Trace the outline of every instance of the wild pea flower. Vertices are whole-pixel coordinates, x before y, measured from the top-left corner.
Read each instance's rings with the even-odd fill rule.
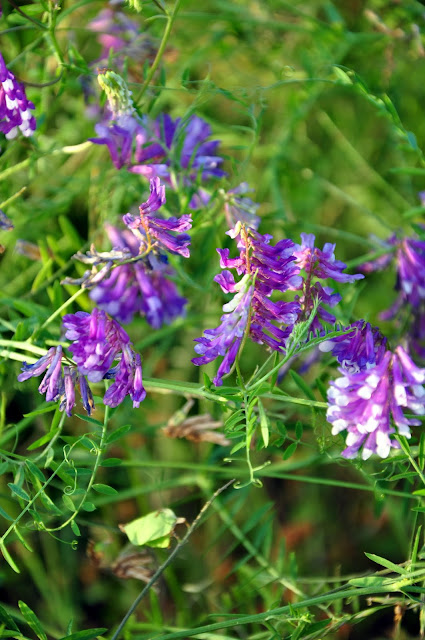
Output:
[[[32,377],[37,377],[47,370],[39,387],[39,392],[46,395],[46,401],[52,401],[60,400],[60,411],[65,410],[69,418],[72,414],[72,410],[75,405],[75,384],[78,379],[82,403],[89,416],[94,408],[93,396],[84,375],[80,372],[72,365],[63,363],[63,353],[62,346],[51,347],[46,354],[39,359],[36,363],[29,365],[24,362],[22,368],[22,372],[18,377],[18,381],[22,382]]]
[[[92,31],[98,34],[97,39],[102,46],[102,50],[98,62],[106,62],[113,56],[115,65],[122,69],[125,57],[129,58],[140,64],[147,58],[151,57],[154,53],[153,45],[148,35],[140,32],[140,25],[131,19],[123,12],[113,7],[109,2],[109,6],[101,10],[95,18],[88,24],[88,28]]]
[[[355,373],[361,371],[368,370],[372,368],[381,361],[386,351],[387,339],[383,336],[378,327],[373,327],[367,322],[363,320],[359,320],[344,328],[353,330],[344,335],[327,340],[319,344],[319,350],[323,352],[330,352],[338,361],[344,370],[350,373]]]
[[[0,231],[9,231],[14,229],[14,226],[12,222],[1,209],[0,211]]]
[[[69,348],[80,373],[87,376],[88,381],[97,382],[105,378],[115,378],[115,382],[108,389],[104,397],[104,404],[114,407],[121,403],[125,395],[130,395],[133,401],[133,406],[137,408],[146,395],[142,381],[142,372],[140,356],[133,351],[129,337],[122,327],[102,310],[95,308],[91,314],[84,312],[65,315],[62,320],[66,330],[65,337],[73,341]],[[119,364],[113,367],[113,363],[120,356]]]
[[[153,121],[146,117],[142,119],[137,116],[131,99],[131,95],[123,79],[117,74],[106,69],[98,75],[99,83],[106,93],[108,100],[110,113],[105,121],[94,126],[98,137],[89,139],[96,144],[105,144],[108,148],[113,162],[117,169],[126,166],[131,172],[143,175],[147,178],[160,177],[167,181],[174,189],[176,185],[172,174],[174,169],[178,174],[184,174],[184,182],[189,185],[199,179],[219,178],[227,174],[219,167],[224,160],[215,154],[220,141],[210,141],[211,127],[200,117],[193,115],[183,122],[180,118],[173,120],[169,115],[163,114]]]
[[[224,205],[226,220],[230,228],[234,228],[238,221],[253,229],[257,230],[260,222],[260,218],[256,214],[259,205],[251,200],[246,194],[253,191],[245,181],[238,186],[230,190],[226,193],[222,191],[225,201]]]
[[[238,258],[229,258],[229,249],[217,249],[220,256],[220,266],[225,270],[214,278],[225,293],[237,293],[232,301],[223,306],[223,310],[229,314],[221,317],[222,324],[215,329],[204,331],[203,337],[196,339],[195,351],[202,356],[191,361],[197,366],[212,361],[219,355],[224,357],[213,383],[217,386],[222,385],[222,376],[230,371],[236,357],[249,321],[249,335],[254,341],[281,352],[285,347],[285,341],[291,332],[300,310],[298,302],[271,301],[270,297],[274,291],[283,292],[301,287],[301,280],[298,268],[293,264],[295,259],[293,253],[294,245],[291,240],[282,240],[270,247],[272,236],[260,234],[253,229],[245,227],[239,223],[228,235],[237,241],[240,253]],[[234,269],[243,277],[239,283],[235,283],[234,276],[227,268]]]
[[[35,108],[33,103],[27,99],[24,85],[18,82],[12,72],[7,69],[3,58],[0,52],[0,131],[5,134],[6,138],[11,139],[15,138],[18,133],[18,128],[25,137],[32,136],[36,128],[36,121],[34,117],[31,113]]]
[[[417,308],[413,310],[412,320],[408,337],[409,343],[414,351],[421,359],[425,360],[425,300]]]
[[[190,237],[187,233],[181,233],[190,229],[192,225],[191,215],[187,214],[183,215],[179,218],[171,217],[166,220],[156,217],[152,215],[165,203],[165,186],[160,184],[160,178],[154,178],[150,180],[150,196],[147,201],[139,206],[140,216],[133,217],[130,213],[123,216],[123,221],[133,232],[140,241],[140,252],[148,250],[154,245],[157,249],[179,254],[185,257],[189,257],[190,253],[189,249]]]
[[[302,286],[302,295],[299,299],[302,312],[302,319],[307,319],[313,307],[314,299],[318,298],[320,302],[316,315],[311,325],[312,331],[323,331],[321,320],[328,323],[335,323],[335,317],[322,307],[322,303],[333,307],[341,300],[341,296],[333,291],[333,289],[318,282],[314,282],[314,279],[325,280],[329,278],[342,283],[350,283],[365,277],[361,274],[351,275],[342,272],[347,267],[343,262],[336,260],[334,252],[336,244],[326,243],[322,250],[314,246],[315,238],[313,234],[301,233],[301,244],[295,245],[294,254],[297,266],[305,271]]]
[[[151,252],[142,260],[133,263],[116,266],[111,272],[109,276],[101,280],[97,286],[91,290],[90,296],[99,307],[124,324],[131,322],[134,314],[139,313],[146,316],[147,321],[155,328],[161,327],[164,323],[169,324],[177,317],[183,314],[187,300],[179,295],[175,284],[166,276],[172,276],[174,272],[165,262],[165,256],[158,256]],[[133,233],[128,230],[121,231],[111,225],[105,225],[110,240],[115,249],[128,249],[131,256],[136,257],[139,252],[140,243]]]
[[[341,454],[347,458],[354,458],[362,447],[362,458],[367,460],[374,452],[384,459],[388,456],[391,448],[399,448],[398,442],[391,437],[394,433],[410,438],[410,426],[419,426],[422,421],[404,416],[404,410],[417,415],[425,415],[425,369],[421,369],[416,366],[403,348],[399,345],[394,352],[386,351],[380,362],[371,369],[352,373],[340,368],[342,376],[333,382],[328,391],[328,404],[327,419],[332,425],[332,431],[334,435],[342,431],[347,431],[346,443],[347,447]]]
[[[415,236],[399,239],[394,235],[380,244],[388,249],[388,253],[375,260],[363,264],[360,268],[367,273],[384,269],[394,260],[396,264],[396,283],[395,288],[399,294],[394,304],[379,315],[385,320],[394,318],[403,305],[407,304],[411,305],[413,311],[419,308],[425,300],[425,240]]]
[[[203,180],[211,178],[219,178],[227,174],[219,167],[223,162],[222,158],[216,155],[219,140],[210,141],[211,129],[210,125],[198,116],[193,115],[184,121],[180,118],[174,120],[167,114],[161,114],[153,123],[146,122],[146,133],[147,143],[137,148],[135,154],[135,162],[129,170],[134,173],[141,174],[148,178],[159,177],[166,179],[175,188],[171,177],[170,168],[185,174],[185,180],[195,181],[198,176]]]
[[[398,298],[392,306],[387,310],[380,314],[383,319],[393,319],[401,307],[406,303],[412,306],[412,310],[418,309],[425,300],[425,241],[414,237],[405,237],[398,243],[395,256],[397,273],[396,288],[399,292]]]
[[[215,277],[224,291],[236,294],[231,301],[223,306],[224,314],[221,318],[221,324],[215,329],[205,330],[202,337],[195,339],[196,344],[195,351],[201,356],[191,359],[193,363],[198,366],[211,362],[219,356],[224,356],[222,361],[213,380],[214,385],[221,386],[223,376],[230,372],[242,342],[248,322],[254,289],[252,278],[247,273],[239,283],[235,283],[231,272],[225,271],[219,276]]]
[[[106,145],[116,168],[120,169],[131,164],[133,155],[133,145],[140,146],[147,141],[146,133],[142,121],[138,116],[133,105],[132,95],[125,82],[118,73],[105,69],[97,75],[99,84],[106,94],[109,108],[106,121],[95,125],[95,130],[98,135],[98,138],[90,138],[91,142],[100,145]]]

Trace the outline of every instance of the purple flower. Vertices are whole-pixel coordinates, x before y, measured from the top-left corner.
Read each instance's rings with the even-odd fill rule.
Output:
[[[99,72],[97,78],[99,84],[106,94],[108,102],[105,121],[95,125],[95,130],[99,137],[88,139],[93,143],[107,146],[116,169],[131,165],[134,150],[133,147],[137,148],[146,143],[147,139],[143,122],[136,113],[133,103],[132,94],[125,82],[119,74],[107,69]]]
[[[189,253],[190,236],[182,232],[190,229],[192,225],[191,214],[182,215],[181,218],[171,217],[166,220],[152,216],[165,202],[165,187],[160,182],[159,178],[154,178],[150,180],[150,196],[148,200],[139,207],[140,217],[134,217],[129,213],[123,216],[123,221],[137,236],[141,240],[140,248],[140,252],[148,250],[153,244],[159,249],[179,254],[185,257],[189,257]],[[176,236],[171,234],[176,232]]]
[[[12,72],[7,69],[3,58],[0,52],[0,131],[4,133],[7,139],[12,139],[16,137],[19,128],[24,137],[28,137],[32,135],[36,128],[36,121],[31,112],[35,107],[33,103],[27,99],[25,91],[24,85],[18,82]]]
[[[80,312],[63,316],[63,324],[66,329],[66,338],[73,341],[69,348],[74,358],[75,364],[67,362],[62,371],[62,347],[53,347],[33,365],[23,364],[22,373],[17,377],[20,382],[39,375],[47,371],[39,387],[40,393],[45,393],[47,402],[60,399],[60,410],[65,410],[69,417],[75,404],[75,384],[78,379],[83,405],[89,415],[94,407],[92,394],[85,378],[92,382],[98,382],[103,379],[116,379],[104,395],[104,404],[114,407],[121,403],[127,394],[133,399],[133,407],[138,407],[146,395],[142,380],[141,356],[134,352],[128,336],[116,321],[108,317],[103,310],[94,309],[92,313]],[[117,365],[111,366],[116,359],[120,359]]]
[[[206,364],[220,355],[225,355],[213,384],[220,385],[222,376],[229,371],[235,359],[250,318],[249,336],[255,341],[277,351],[284,351],[286,339],[291,332],[300,310],[298,302],[270,301],[271,294],[299,288],[301,284],[298,267],[294,264],[293,245],[292,240],[281,240],[273,246],[269,245],[273,236],[261,235],[253,229],[238,224],[228,235],[237,240],[240,255],[236,258],[229,258],[229,249],[217,249],[220,256],[220,266],[225,270],[214,278],[226,293],[237,293],[232,301],[223,306],[223,310],[233,312],[228,316],[221,316],[222,324],[215,329],[204,331],[204,337],[195,340],[200,343],[194,349],[204,357],[191,360],[196,365]],[[243,277],[239,283],[235,283],[234,276],[227,268],[234,269]]]
[[[39,392],[46,395],[46,401],[53,401],[60,400],[59,407],[61,411],[65,410],[69,418],[72,414],[72,410],[75,405],[75,382],[78,375],[83,405],[89,416],[94,408],[93,398],[90,390],[84,377],[76,372],[75,367],[68,365],[63,365],[63,357],[62,346],[51,347],[46,354],[39,359],[36,363],[29,365],[24,362],[22,368],[22,372],[18,377],[18,381],[22,382],[32,377],[36,377],[47,371],[39,387]]]
[[[298,299],[301,307],[302,319],[307,319],[314,305],[314,300],[319,299],[319,305],[316,316],[311,325],[311,330],[316,332],[323,330],[320,320],[331,324],[335,322],[335,317],[322,307],[323,303],[333,308],[341,299],[341,295],[333,292],[333,289],[318,282],[314,282],[315,277],[320,280],[329,278],[342,283],[351,283],[365,276],[361,274],[351,275],[342,273],[346,266],[343,262],[336,260],[334,253],[335,244],[325,243],[322,251],[314,246],[315,238],[313,234],[301,233],[302,245],[295,245],[294,254],[296,258],[296,264],[305,271],[302,287],[302,295]]]
[[[408,341],[410,346],[421,359],[425,361],[425,302],[422,302],[419,307],[413,310],[412,316],[412,320],[408,337]]]
[[[412,237],[406,237],[398,245],[396,253],[397,275],[396,290],[400,291],[398,298],[392,307],[381,315],[385,319],[393,318],[402,304],[406,303],[411,305],[413,309],[418,308],[425,300],[425,241]]]
[[[425,241],[416,237],[406,237],[400,240],[394,234],[384,242],[380,241],[382,246],[388,248],[388,253],[375,260],[363,264],[360,268],[367,273],[384,269],[395,259],[397,276],[395,288],[399,293],[398,298],[390,308],[379,315],[385,320],[394,318],[397,313],[403,305],[408,304],[412,306],[413,310],[418,308],[425,300]]]
[[[90,292],[90,296],[100,308],[104,310],[120,322],[124,324],[131,322],[134,314],[139,313],[145,316],[150,325],[155,328],[160,328],[164,323],[169,324],[177,317],[183,315],[187,300],[179,295],[176,286],[168,277],[173,275],[174,271],[165,263],[162,256],[156,256],[152,252],[143,260],[118,266],[113,269],[108,277],[104,279]],[[106,229],[114,249],[129,249],[130,255],[137,256],[139,252],[139,242],[133,233],[128,230],[120,231],[111,225],[106,225]]]
[[[119,364],[112,370],[108,373],[106,377],[114,377],[115,381],[107,390],[104,397],[104,403],[112,407],[118,406],[124,399],[126,395],[129,395],[133,401],[133,407],[137,409],[146,396],[146,392],[143,386],[142,377],[142,371],[140,355],[133,352],[129,345],[124,345]]]
[[[84,312],[63,316],[63,323],[66,329],[66,338],[73,341],[69,348],[80,374],[86,375],[88,380],[92,382],[98,382],[104,378],[116,380],[104,395],[104,404],[114,407],[121,403],[126,395],[130,395],[133,401],[133,406],[137,408],[146,395],[142,382],[142,373],[140,356],[134,352],[128,335],[116,321],[108,316],[105,311],[95,308],[91,314]],[[112,367],[113,361],[119,358],[119,363]]]
[[[325,243],[322,251],[314,246],[315,240],[314,234],[300,233],[302,242],[301,245],[295,245],[294,255],[296,256],[297,263],[300,268],[305,270],[307,274],[307,278],[315,277],[321,279],[331,278],[337,282],[346,283],[351,283],[356,280],[364,278],[363,274],[349,275],[341,272],[346,268],[346,264],[336,259],[334,252],[336,245],[331,243]]]
[[[419,426],[421,422],[404,414],[404,410],[417,415],[425,415],[425,390],[422,385],[425,381],[425,369],[418,368],[400,345],[393,353],[388,350],[374,368],[353,373],[340,369],[342,377],[332,382],[328,391],[328,404],[327,419],[332,425],[332,431],[334,435],[342,431],[347,431],[346,447],[342,454],[346,458],[354,458],[361,447],[363,460],[376,453],[383,458],[388,457],[391,447],[399,448],[398,442],[390,437],[395,433],[410,438],[410,426]],[[391,423],[391,417],[395,427]]]
[[[246,182],[242,182],[239,186],[232,189],[224,194],[225,202],[224,206],[226,219],[229,228],[234,228],[238,221],[251,228],[257,230],[260,222],[260,218],[256,214],[259,204],[253,202],[246,194],[252,191]]]
[[[368,370],[372,368],[381,361],[385,353],[387,343],[387,339],[383,336],[378,327],[373,327],[367,322],[363,320],[359,320],[344,328],[347,329],[352,327],[352,331],[342,336],[327,340],[319,344],[320,351],[325,352],[330,352],[338,361],[344,370],[350,373],[355,373],[361,371]]]
[[[127,334],[116,321],[108,317],[104,311],[95,308],[91,314],[81,311],[74,314],[68,314],[63,317],[63,324],[66,329],[65,337],[74,342],[68,347],[80,372],[91,382],[99,382],[110,369],[115,358],[122,350],[123,345],[130,342]]]
[[[235,284],[231,272],[224,272],[215,278],[226,291],[236,293],[233,299],[223,307],[224,314],[221,318],[221,323],[218,328],[205,330],[202,337],[195,339],[196,345],[195,350],[200,356],[191,360],[197,366],[209,363],[219,356],[224,356],[213,382],[217,386],[221,386],[223,376],[229,373],[235,360],[247,326],[254,288],[250,276],[246,275],[239,283]]]
[[[153,123],[147,124],[148,144],[135,151],[135,164],[129,169],[134,173],[142,174],[149,178],[155,176],[164,178],[172,184],[170,168],[174,168],[179,172],[183,171],[189,181],[195,181],[199,173],[202,180],[206,180],[210,178],[219,178],[227,174],[220,167],[224,159],[216,155],[219,140],[211,141],[207,140],[211,134],[211,126],[198,116],[193,115],[185,121],[179,118],[174,120],[167,114],[161,114]]]
[[[12,222],[1,209],[0,212],[0,230],[3,231],[9,231],[14,229],[14,226]]]
[[[118,170],[124,166],[128,166],[131,162],[134,150],[132,145],[140,146],[146,141],[145,131],[136,117],[131,114],[125,114],[117,116],[115,120],[108,123],[100,123],[95,125],[95,130],[98,135],[98,138],[89,138],[89,140],[95,144],[107,146],[113,163]]]

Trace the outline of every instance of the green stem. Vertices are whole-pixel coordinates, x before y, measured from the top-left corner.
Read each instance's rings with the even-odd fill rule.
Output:
[[[46,349],[41,348],[31,344],[27,342],[16,341],[3,339],[0,339],[0,347],[14,347],[18,349],[26,350],[35,354],[42,356],[46,354]]]
[[[196,636],[227,628],[234,628],[240,625],[255,624],[277,616],[292,615],[294,611],[321,605],[339,600],[344,600],[348,598],[358,598],[361,596],[371,596],[379,594],[387,594],[389,590],[388,587],[379,587],[373,588],[369,587],[359,588],[342,588],[333,590],[325,594],[270,610],[256,614],[230,617],[220,622],[195,628],[163,635],[155,636],[155,640],[174,640]],[[406,591],[405,587],[402,591]]]
[[[405,437],[400,436],[396,436],[396,438],[400,444],[404,452],[408,458],[411,464],[417,473],[421,480],[425,486],[425,477],[422,471],[419,466],[414,459],[411,454],[409,446]]]
[[[178,12],[181,0],[176,0],[173,11],[171,16],[167,16],[167,22],[163,37],[160,46],[158,50],[154,61],[138,95],[137,96],[135,101],[137,105],[143,96],[149,85],[158,67],[164,53],[175,20]]]
[[[66,146],[60,149],[56,149],[48,153],[42,153],[40,157],[45,155],[50,156],[54,156],[59,155],[63,153],[68,154],[74,154],[79,153],[91,147],[92,143],[90,141],[86,141],[77,145]],[[21,162],[0,172],[0,181],[4,180],[18,171],[26,168],[34,161],[33,157],[29,157]]]
[[[18,523],[25,514],[31,507],[40,495],[44,492],[46,487],[50,484],[57,474],[61,467],[65,464],[65,460],[61,460],[63,461],[58,465],[56,469],[48,479],[27,504],[21,512],[9,527],[0,539],[0,546],[5,544],[3,543],[7,537],[15,528]]]
[[[56,15],[54,5],[52,1],[49,4],[50,9],[49,13],[48,28],[48,36],[53,50],[59,64],[60,65],[64,65],[64,59],[61,50],[57,41],[55,32],[56,22]]]
[[[8,198],[0,204],[0,209],[2,209],[19,197],[22,193],[26,191],[27,187],[25,186],[13,195]]]
[[[75,519],[81,510],[89,494],[94,483],[97,472],[103,452],[109,416],[109,406],[105,404],[105,409],[104,418],[99,445],[96,452],[96,458],[87,488],[85,489],[83,497],[73,513],[67,520],[57,527],[50,528],[46,528],[43,530],[50,532],[58,531],[63,529]],[[109,382],[105,381],[105,386],[107,391],[108,383]]]
[[[46,320],[40,327],[40,331],[50,324],[58,315],[73,302],[82,294],[85,293],[85,289],[80,289],[76,292],[52,314]]]
[[[235,481],[232,479],[223,486],[218,489],[213,495],[204,505],[197,516],[188,529],[185,535],[172,551],[166,560],[158,569],[137,597],[132,604],[110,640],[117,640],[128,620],[146,594],[171,563],[180,550],[187,542],[189,538],[199,523],[203,515],[211,505],[217,496],[218,496],[230,486]]]

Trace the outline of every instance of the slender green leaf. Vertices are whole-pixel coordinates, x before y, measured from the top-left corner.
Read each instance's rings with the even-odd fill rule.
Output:
[[[40,622],[35,614],[23,601],[19,600],[18,605],[25,620],[40,640],[47,640],[47,637]]]
[[[0,549],[5,559],[11,567],[16,573],[20,573],[20,571],[7,549],[4,543],[0,542]]]
[[[30,497],[27,492],[17,485],[18,484],[12,483],[8,483],[8,485],[12,492],[20,498],[26,501],[30,501]]]
[[[293,442],[295,443],[290,444],[284,452],[282,456],[284,460],[286,460],[290,458],[295,452],[297,447],[297,443]]]
[[[114,495],[119,494],[117,490],[110,486],[105,484],[97,483],[98,484],[93,484],[92,487],[96,492],[107,495]]]
[[[106,443],[109,444],[121,438],[122,437],[131,430],[131,425],[122,425],[124,426],[120,427],[109,434],[106,439]]]
[[[374,562],[383,566],[386,568],[391,570],[402,575],[407,575],[408,571],[404,568],[390,561],[375,554],[365,553],[368,558]]]
[[[293,380],[300,390],[311,400],[315,401],[316,399],[314,394],[309,386],[301,376],[296,372],[291,369],[290,374]]]
[[[6,520],[10,521],[14,521],[14,518],[9,515],[1,506],[0,509],[0,515],[6,519]]]
[[[1,605],[0,607],[0,620],[1,622],[6,624],[9,629],[12,629],[19,632],[19,628],[18,627],[11,616],[8,613]]]
[[[51,441],[53,437],[57,434],[58,430],[59,429],[53,429],[46,434],[35,441],[30,445],[27,448],[28,451],[31,451],[46,444]],[[54,409],[57,406],[53,406]]]
[[[260,428],[263,441],[266,448],[267,448],[269,441],[269,435],[270,427],[269,420],[264,409],[262,402],[259,400],[258,404],[260,417]]]
[[[118,466],[122,464],[122,460],[118,458],[106,458],[101,461],[100,465],[104,467],[113,467]]]
[[[35,410],[25,414],[22,415],[25,417],[33,417],[47,413],[53,411],[57,408],[57,404],[52,402],[49,402],[51,403],[41,405],[38,409]]]
[[[91,640],[96,638],[104,634],[108,630],[105,628],[94,628],[94,629],[79,631],[63,637],[59,640]]]
[[[85,511],[88,512],[94,512],[92,511],[96,510],[96,506],[92,503],[87,501],[83,503],[81,508]]]
[[[44,483],[45,481],[45,477],[41,470],[30,460],[28,458],[25,462],[25,463],[29,470],[31,474],[41,482]]]

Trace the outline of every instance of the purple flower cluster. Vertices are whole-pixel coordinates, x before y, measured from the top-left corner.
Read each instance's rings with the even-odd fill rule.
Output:
[[[346,458],[354,457],[362,447],[362,458],[366,459],[375,453],[384,458],[388,457],[391,447],[399,448],[398,442],[391,437],[395,433],[410,438],[410,426],[419,426],[421,422],[404,414],[403,409],[420,416],[425,414],[425,369],[421,369],[416,366],[403,348],[399,345],[394,352],[387,351],[373,369],[354,372],[339,369],[343,376],[332,382],[328,392],[329,407],[327,413],[327,419],[332,425],[332,431],[334,435],[342,431],[347,431],[346,443],[347,447],[342,454]],[[397,429],[391,425],[391,418]]]
[[[188,185],[195,184],[199,179],[203,181],[212,178],[219,178],[227,174],[220,168],[224,160],[217,154],[218,140],[209,140],[211,133],[211,126],[200,117],[193,115],[186,120],[179,119],[173,120],[168,114],[161,114],[155,121],[145,117],[141,119],[134,113],[129,111],[118,114],[111,108],[111,116],[105,121],[94,126],[98,137],[90,140],[96,144],[106,145],[116,168],[126,167],[130,172],[142,175],[147,178],[160,177],[173,187],[177,188],[176,179],[177,174]]]
[[[146,121],[145,127],[147,142],[143,147],[136,149],[135,162],[130,168],[131,172],[143,175],[148,178],[156,176],[166,179],[174,187],[173,180],[171,174],[172,169],[182,172],[192,181],[196,181],[198,174],[203,181],[212,178],[219,178],[227,174],[220,167],[224,159],[215,154],[219,145],[219,140],[210,141],[211,127],[200,117],[193,115],[186,120],[179,118],[173,120],[168,114],[162,114],[153,122]]]
[[[73,342],[69,348],[80,372],[87,376],[88,380],[95,383],[105,378],[115,378],[115,382],[109,387],[104,397],[104,404],[114,407],[121,403],[126,395],[130,395],[134,407],[138,407],[146,395],[142,382],[142,374],[140,356],[133,351],[128,335],[116,321],[108,316],[104,311],[95,308],[92,313],[80,312],[63,316],[63,323],[66,330],[65,337]],[[121,353],[120,363],[112,368],[113,361],[117,359]]]
[[[109,276],[101,281],[90,293],[90,297],[99,307],[124,324],[131,322],[134,314],[139,313],[145,316],[149,324],[154,328],[160,328],[164,323],[169,324],[177,317],[183,315],[187,300],[179,295],[176,286],[168,277],[173,276],[174,272],[164,261],[164,257],[156,255],[151,251],[146,258],[133,263],[120,265],[114,268]],[[115,227],[107,225],[106,229],[114,249],[129,249],[131,256],[138,256],[140,246],[139,241],[132,232],[128,230],[120,231]]]
[[[78,379],[83,405],[89,415],[94,407],[92,395],[87,382],[98,382],[103,379],[115,379],[104,395],[104,404],[115,407],[122,402],[126,395],[130,395],[134,407],[138,407],[146,395],[142,380],[141,356],[135,353],[127,334],[116,321],[111,318],[102,310],[94,309],[92,313],[81,312],[65,315],[62,320],[66,330],[65,337],[73,342],[68,349],[73,355],[74,362],[63,363],[64,356],[62,346],[53,347],[33,365],[23,364],[22,372],[18,377],[19,382],[38,376],[47,371],[39,387],[39,393],[45,393],[47,402],[60,399],[60,410],[64,409],[69,417],[75,404],[75,384]],[[118,365],[113,366],[114,361],[119,359]]]
[[[397,273],[396,290],[400,291],[396,301],[389,310],[380,314],[383,319],[393,319],[401,307],[406,303],[411,305],[412,309],[417,309],[425,300],[425,241],[419,239],[414,237],[406,237],[397,244],[397,249],[395,254]]]
[[[301,233],[301,244],[295,245],[294,253],[298,267],[305,272],[302,287],[302,294],[299,300],[301,308],[301,319],[308,319],[314,304],[314,300],[318,299],[320,303],[315,317],[311,325],[313,331],[323,331],[321,321],[331,324],[335,323],[335,317],[321,305],[326,304],[332,308],[341,300],[340,294],[335,293],[331,287],[323,285],[314,279],[323,280],[330,278],[340,283],[351,283],[364,277],[362,274],[351,275],[343,273],[346,264],[336,259],[334,253],[336,244],[325,243],[322,251],[315,246],[315,236],[311,234]]]
[[[272,301],[270,298],[273,293],[297,289],[302,285],[298,267],[294,264],[295,258],[293,254],[294,244],[291,240],[281,240],[273,246],[269,245],[273,236],[260,234],[255,230],[239,224],[227,234],[237,240],[240,253],[237,258],[229,258],[229,249],[217,249],[220,256],[220,266],[225,270],[214,278],[225,293],[236,293],[235,298],[222,309],[230,314],[221,317],[222,323],[218,328],[205,331],[203,337],[196,339],[197,344],[194,350],[202,356],[191,361],[196,365],[203,365],[219,356],[225,356],[214,382],[215,386],[222,385],[222,375],[229,372],[234,362],[249,321],[249,335],[254,341],[281,352],[296,320],[300,311],[298,302]],[[228,269],[236,269],[237,275],[244,275],[240,283],[235,283],[234,276]]]
[[[390,308],[380,313],[380,318],[384,320],[391,320],[400,316],[400,312],[404,310],[409,313],[407,339],[411,347],[421,358],[425,359],[425,240],[418,237],[406,237],[400,240],[394,234],[381,245],[388,249],[388,253],[375,260],[364,263],[360,268],[367,273],[384,269],[394,260],[396,267],[396,280],[395,289],[399,292],[397,298]]]
[[[195,350],[200,356],[191,360],[197,366],[211,362],[219,356],[224,356],[216,375],[213,380],[214,385],[221,386],[223,376],[230,372],[240,347],[247,327],[254,290],[253,280],[246,274],[238,284],[234,282],[232,274],[225,271],[214,278],[224,291],[236,294],[231,301],[223,306],[224,314],[221,318],[221,323],[217,328],[205,331],[202,337],[195,339],[196,345]]]
[[[74,367],[63,363],[64,356],[62,346],[51,347],[46,354],[39,359],[36,363],[29,365],[24,362],[22,368],[22,372],[18,377],[18,381],[22,382],[32,377],[37,377],[47,370],[39,387],[39,392],[46,395],[46,401],[55,401],[60,400],[60,411],[65,410],[68,416],[72,416],[72,410],[75,405],[75,384],[78,379],[82,403],[89,416],[94,408],[93,398],[91,391],[83,374]]]
[[[0,52],[0,131],[5,134],[7,139],[12,139],[17,136],[18,128],[25,137],[31,136],[34,132],[36,128],[36,120],[30,111],[35,108],[33,103],[27,99],[24,86],[17,81],[13,73],[7,69],[3,58]]]
[[[184,310],[187,300],[180,296],[172,280],[175,272],[168,264],[167,252],[189,257],[190,236],[185,231],[191,228],[191,216],[187,214],[180,217],[161,218],[154,215],[165,202],[165,188],[157,177],[150,180],[150,195],[147,201],[140,205],[138,217],[129,213],[122,217],[128,229],[122,231],[110,225],[104,226],[114,247],[111,251],[97,252],[94,246],[85,254],[77,253],[75,257],[82,262],[92,265],[92,269],[85,272],[81,278],[75,279],[66,278],[63,283],[78,284],[91,289],[90,297],[103,309],[122,323],[129,323],[136,312],[146,316],[147,321],[155,328],[159,328],[163,323],[170,323],[177,317],[184,314]]]
[[[344,328],[347,329],[353,328],[349,333],[338,337],[327,340],[319,344],[319,350],[323,352],[330,352],[338,361],[344,370],[350,373],[354,373],[371,369],[382,360],[386,350],[387,340],[382,334],[378,327],[373,327],[367,322],[363,320],[359,320]]]
[[[191,215],[187,214],[183,215],[179,218],[171,217],[166,220],[156,217],[152,215],[165,203],[165,186],[160,184],[160,178],[154,178],[150,180],[150,196],[148,200],[139,207],[140,215],[135,217],[128,213],[123,218],[124,223],[133,231],[140,240],[140,252],[148,250],[153,246],[160,250],[168,251],[182,255],[184,257],[189,257],[189,253],[190,235],[181,232],[189,230],[192,225]]]

